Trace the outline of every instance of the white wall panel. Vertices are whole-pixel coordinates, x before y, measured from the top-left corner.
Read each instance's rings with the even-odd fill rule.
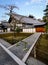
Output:
[[[36,32],[35,28],[31,28],[33,29],[23,29],[23,32],[28,33],[35,33]]]

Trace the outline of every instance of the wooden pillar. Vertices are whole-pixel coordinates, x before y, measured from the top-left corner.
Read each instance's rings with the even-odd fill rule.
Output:
[[[36,46],[35,45],[33,50],[34,52],[34,58],[36,58]]]

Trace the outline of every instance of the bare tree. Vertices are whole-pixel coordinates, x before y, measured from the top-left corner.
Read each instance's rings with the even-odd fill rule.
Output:
[[[18,7],[14,5],[10,5],[4,6],[5,5],[0,5],[0,8],[4,8],[5,10],[9,10],[9,13],[5,13],[5,14],[10,16],[8,23],[9,21],[9,24],[12,20],[12,18],[13,10],[14,8],[19,9]]]
[[[10,16],[8,21],[10,24],[13,20],[14,24],[13,23],[14,32],[14,39],[15,37],[15,31],[16,25],[16,21],[13,15],[15,15],[15,13],[13,11],[14,8],[19,9],[18,7],[14,5],[10,5],[4,6],[5,5],[0,5],[0,8],[2,8],[9,11],[10,12],[6,13],[5,14]],[[13,41],[14,43],[14,40]]]

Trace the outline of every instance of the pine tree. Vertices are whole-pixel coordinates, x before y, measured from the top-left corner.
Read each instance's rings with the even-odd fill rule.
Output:
[[[46,23],[46,33],[48,29],[48,5],[47,3],[46,8],[44,11],[45,12],[43,18],[43,19]]]
[[[46,17],[47,22],[48,20],[48,3],[46,6],[46,9],[44,10],[45,14],[44,14]]]

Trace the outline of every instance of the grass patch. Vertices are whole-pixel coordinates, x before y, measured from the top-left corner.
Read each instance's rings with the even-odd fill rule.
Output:
[[[0,38],[12,36],[14,36],[14,33],[3,33],[5,34],[0,34]],[[32,34],[33,33],[15,33],[15,36],[28,36]]]
[[[5,40],[11,44],[17,43],[18,42],[27,37],[31,35],[30,33],[14,33],[16,34],[12,33],[8,33],[4,34],[0,34],[0,38],[4,39]]]
[[[27,37],[28,36],[14,36],[16,37],[12,36],[8,36],[10,37],[4,37],[3,39],[10,43],[11,44],[17,43],[18,42],[23,39]]]
[[[38,59],[42,61],[48,65],[48,39],[46,39],[45,34],[43,35],[41,35],[41,37],[38,41],[40,42],[38,43],[37,41],[37,59]],[[47,35],[48,37],[48,34]]]

